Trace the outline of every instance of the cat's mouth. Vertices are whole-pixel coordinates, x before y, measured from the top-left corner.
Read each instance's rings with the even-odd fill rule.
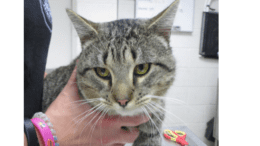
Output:
[[[124,109],[116,110],[116,112],[118,115],[125,116],[134,116],[142,114],[144,114],[143,110],[140,108],[136,108],[134,109]]]
[[[129,103],[124,107],[121,106],[117,103],[113,103],[112,109],[118,114],[122,116],[133,116],[141,114],[144,114],[145,113],[143,109],[144,107],[145,109],[146,104],[148,104],[151,100],[151,99],[146,97],[146,99],[144,96],[144,99],[139,101],[134,101],[136,100],[129,101]]]

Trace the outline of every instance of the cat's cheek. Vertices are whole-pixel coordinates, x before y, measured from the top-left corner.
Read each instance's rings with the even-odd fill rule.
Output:
[[[82,83],[79,83],[78,86],[79,91],[82,95],[84,99],[92,99],[99,98],[99,94],[98,93],[97,94],[95,90]]]

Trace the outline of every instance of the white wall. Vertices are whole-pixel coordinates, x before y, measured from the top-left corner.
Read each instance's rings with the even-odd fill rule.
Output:
[[[178,119],[170,124],[175,125],[186,125],[191,130],[202,140],[209,146],[214,145],[213,143],[208,141],[204,136],[208,121],[215,116],[216,112],[217,102],[217,90],[218,68],[218,59],[208,59],[204,58],[199,55],[199,47],[200,35],[202,16],[202,12],[204,8],[205,0],[195,0],[194,28],[194,31],[191,33],[173,33],[171,37],[171,45],[173,49],[173,53],[176,58],[177,64],[176,80],[166,96],[176,98],[181,100],[185,102],[185,105],[175,104],[167,104],[167,109],[184,121],[178,120]],[[213,8],[218,8],[218,1],[214,1]],[[168,114],[166,116],[174,117]]]
[[[65,9],[67,8],[71,8],[71,0],[49,0],[49,2],[51,10],[53,24],[52,25],[52,34],[51,41],[48,53],[46,68],[47,69],[52,69],[56,68],[60,66],[69,64],[72,58],[71,53],[72,49],[71,44],[72,46],[71,39],[72,35],[71,31],[71,27],[72,27],[69,19],[66,13]]]
[[[175,118],[171,115],[167,113],[165,124],[166,126],[185,125],[197,135],[202,140],[208,145],[214,145],[204,138],[206,127],[206,122],[210,120],[216,114],[217,100],[217,89],[218,67],[218,60],[214,59],[208,59],[204,58],[199,55],[199,47],[200,35],[202,16],[202,12],[204,8],[205,0],[195,0],[194,29],[193,33],[174,32],[171,37],[171,45],[173,49],[173,53],[177,62],[177,66],[176,79],[173,86],[170,89],[166,96],[172,98],[176,98],[183,101],[185,104],[180,104],[167,102],[167,110],[179,117],[182,120]],[[77,6],[77,4],[70,0],[49,0],[52,12],[53,20],[53,33],[47,61],[47,69],[52,69],[62,65],[68,65],[75,53],[75,49],[77,47],[77,43],[73,42],[76,36],[71,30],[72,26],[66,14],[65,9]],[[119,18],[133,18],[134,14],[134,0],[119,0],[119,7],[117,16],[112,16]],[[213,7],[218,9],[218,1],[215,0]],[[114,8],[116,6],[110,5]],[[91,15],[96,15],[92,13]]]

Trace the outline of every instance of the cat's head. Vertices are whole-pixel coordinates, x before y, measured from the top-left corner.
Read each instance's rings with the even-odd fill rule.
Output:
[[[77,82],[81,96],[86,99],[101,99],[94,102],[90,102],[91,106],[103,105],[101,109],[105,107],[110,110],[110,114],[119,114],[125,116],[130,116],[142,113],[144,107],[152,101],[160,103],[159,99],[151,97],[151,95],[158,96],[163,96],[171,85],[174,79],[175,67],[175,61],[172,55],[172,51],[169,43],[172,25],[176,12],[179,0],[176,0],[167,8],[156,16],[150,19],[126,19],[103,23],[96,23],[89,21],[70,10],[66,10],[80,38],[82,47],[82,51],[79,57],[78,68]]]

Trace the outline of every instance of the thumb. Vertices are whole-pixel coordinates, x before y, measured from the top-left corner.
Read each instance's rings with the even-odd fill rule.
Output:
[[[76,82],[77,68],[77,66],[75,66],[74,70],[73,70],[69,80],[68,81],[66,85],[62,91],[61,93],[65,94],[66,95],[70,96],[70,98],[73,97],[73,98],[78,97],[78,90]]]

